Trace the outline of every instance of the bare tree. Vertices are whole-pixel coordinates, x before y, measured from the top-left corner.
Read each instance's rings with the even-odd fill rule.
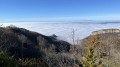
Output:
[[[74,47],[73,45],[73,51],[74,63],[74,67],[75,67],[75,30],[73,28],[72,33],[72,39]]]

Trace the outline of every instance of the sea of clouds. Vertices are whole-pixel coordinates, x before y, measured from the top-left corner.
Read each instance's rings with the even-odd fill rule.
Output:
[[[72,32],[74,29],[75,35],[75,40],[82,39],[90,35],[91,33],[91,32],[102,29],[108,29],[115,28],[120,29],[120,23],[105,23],[107,24],[99,23],[44,23],[30,22],[23,23],[19,22],[20,23],[16,22],[18,23],[1,23],[0,24],[4,24],[2,25],[5,26],[14,25],[21,28],[29,29],[28,30],[37,32],[42,34],[45,35],[49,36],[53,34],[57,35],[59,40],[64,40],[70,43],[72,43]]]

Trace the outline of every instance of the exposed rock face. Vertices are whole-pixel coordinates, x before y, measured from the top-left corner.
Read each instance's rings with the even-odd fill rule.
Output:
[[[109,33],[120,33],[120,30],[118,29],[102,29],[104,30],[95,31],[90,34],[93,35],[102,34]]]

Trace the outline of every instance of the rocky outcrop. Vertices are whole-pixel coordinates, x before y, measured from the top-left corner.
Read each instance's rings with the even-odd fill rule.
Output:
[[[104,30],[100,30],[92,32],[91,35],[103,34],[108,33],[120,33],[120,30],[118,29],[102,29]]]

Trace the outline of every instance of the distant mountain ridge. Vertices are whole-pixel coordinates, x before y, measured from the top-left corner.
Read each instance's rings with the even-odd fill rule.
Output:
[[[101,24],[116,24],[120,23],[119,21],[117,22],[113,22],[115,21],[111,22],[101,22]]]
[[[87,24],[119,24],[120,22],[120,21],[111,21],[113,22],[109,21],[111,22],[107,21],[106,22],[102,21],[94,21],[90,20],[92,21],[84,21],[76,22],[72,22],[70,23],[74,23]]]

